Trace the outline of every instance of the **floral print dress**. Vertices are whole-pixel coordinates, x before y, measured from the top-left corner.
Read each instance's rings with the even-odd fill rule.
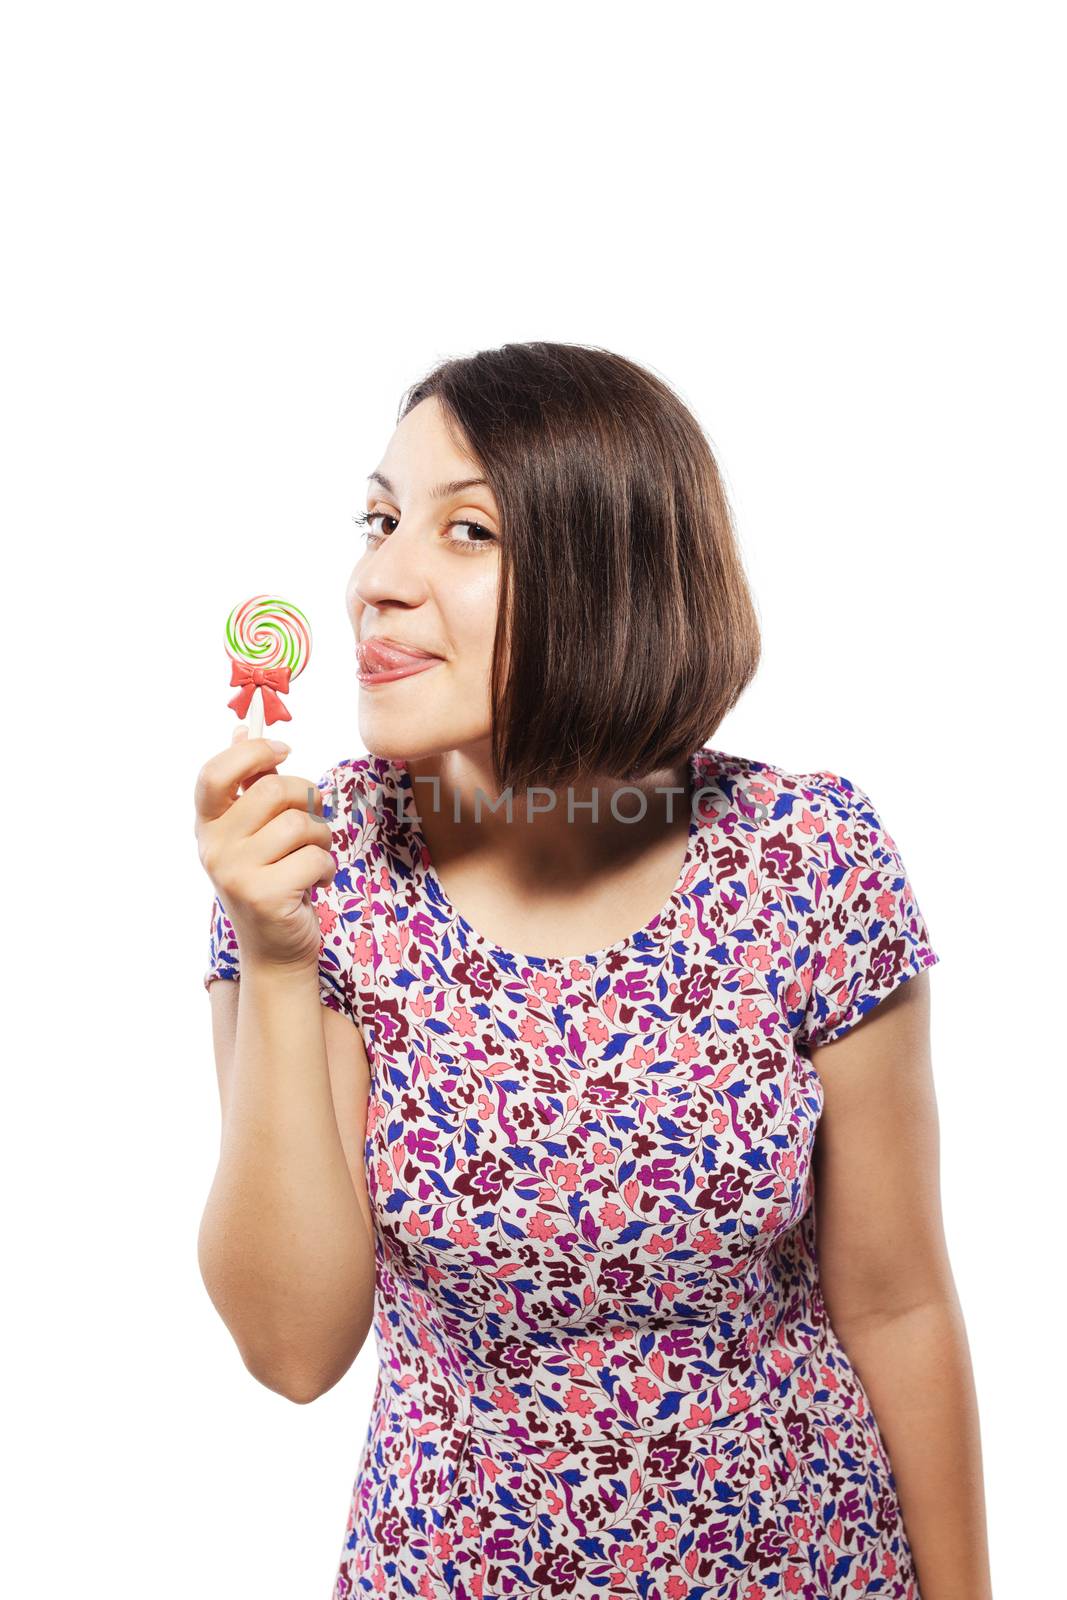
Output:
[[[491,944],[451,906],[430,860],[416,807],[430,802],[403,761],[367,755],[341,762],[319,781],[333,805],[334,881],[311,892],[321,923],[320,991],[322,1003],[362,1024],[371,1074],[364,1161],[375,1224],[377,1382],[333,1592],[334,1600],[560,1600],[565,1597],[637,1597],[641,1600],[814,1600],[874,1596],[920,1599],[888,1454],[866,1392],[828,1320],[820,1292],[813,1199],[813,1145],[824,1097],[807,1049],[842,1036],[895,987],[938,960],[898,850],[867,795],[847,778],[822,771],[794,776],[771,764],[701,748],[690,759],[693,801],[685,866],[667,904],[648,925],[605,949],[566,959],[519,954]],[[214,900],[206,980],[239,977],[238,943],[220,900]]]

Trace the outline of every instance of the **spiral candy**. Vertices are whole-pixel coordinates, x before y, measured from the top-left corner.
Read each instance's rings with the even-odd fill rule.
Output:
[[[231,686],[238,686],[239,692],[227,703],[241,718],[252,708],[248,732],[255,738],[261,733],[263,719],[269,724],[279,720],[292,720],[280,697],[289,691],[291,681],[303,671],[310,656],[311,634],[307,619],[297,607],[275,596],[259,595],[234,607],[226,623],[226,650],[232,661]]]

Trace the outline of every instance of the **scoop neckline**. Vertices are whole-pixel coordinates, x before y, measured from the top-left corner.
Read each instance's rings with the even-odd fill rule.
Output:
[[[411,813],[407,800],[414,797],[412,777],[406,758],[394,757],[393,764],[405,793],[404,818],[418,846],[419,863],[424,879],[433,886],[435,896],[449,923],[458,925],[467,935],[468,945],[489,953],[501,965],[513,968],[522,965],[537,969],[565,970],[573,963],[596,967],[609,957],[623,951],[641,939],[658,937],[666,919],[683,895],[694,859],[701,818],[695,798],[705,785],[701,766],[702,748],[690,753],[688,760],[690,817],[683,863],[669,896],[656,914],[645,924],[618,940],[595,951],[570,954],[564,956],[538,955],[510,950],[492,941],[478,929],[453,905],[436,871],[421,824]]]

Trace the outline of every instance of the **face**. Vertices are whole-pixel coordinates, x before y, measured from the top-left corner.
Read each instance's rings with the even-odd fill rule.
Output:
[[[434,396],[415,406],[399,424],[367,486],[365,548],[350,577],[345,598],[356,640],[360,682],[359,735],[371,754],[412,759],[439,751],[464,750],[485,755],[491,729],[489,678],[500,581],[500,515],[487,484],[451,489],[446,486],[484,476],[476,464],[450,436],[439,401]],[[391,650],[391,645],[431,654],[431,660],[412,661]]]

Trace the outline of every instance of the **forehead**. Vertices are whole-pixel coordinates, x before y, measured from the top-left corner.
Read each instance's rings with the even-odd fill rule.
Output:
[[[461,435],[436,396],[430,396],[417,405],[399,422],[389,443],[383,460],[411,463],[417,460],[431,462],[433,466],[447,469],[452,476],[460,476],[463,469],[472,476],[474,464]]]
[[[393,496],[408,494],[438,500],[452,498],[461,493],[472,493],[492,502],[492,492],[477,463],[450,429],[444,411],[434,396],[414,407],[398,425],[379,463],[368,476],[368,490],[379,489]]]

